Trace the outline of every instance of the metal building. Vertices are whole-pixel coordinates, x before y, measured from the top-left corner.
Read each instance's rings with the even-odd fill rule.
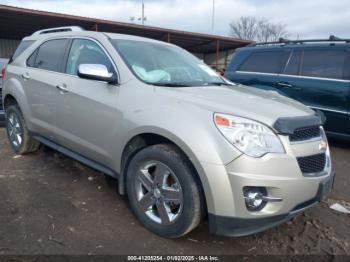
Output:
[[[199,57],[212,67],[218,70],[224,70],[235,48],[251,43],[250,41],[228,37],[204,34],[140,25],[106,20],[48,12],[34,10],[8,6],[4,5],[0,5],[0,57],[5,58],[9,58],[22,38],[31,34],[35,31],[46,28],[76,25],[89,30],[128,34],[142,36],[173,43],[185,49]]]

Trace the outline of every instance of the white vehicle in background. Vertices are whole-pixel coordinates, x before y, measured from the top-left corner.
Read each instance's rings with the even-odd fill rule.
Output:
[[[9,59],[4,58],[0,58],[0,68],[1,72],[0,89],[0,127],[3,123],[4,124],[5,117],[4,115],[4,111],[2,103],[2,91],[3,77],[5,73],[5,68],[7,64],[9,61]]]

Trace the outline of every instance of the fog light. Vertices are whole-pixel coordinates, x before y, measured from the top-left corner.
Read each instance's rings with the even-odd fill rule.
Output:
[[[266,205],[267,201],[266,202],[267,193],[266,188],[262,187],[244,187],[243,189],[244,197],[247,209],[250,211],[259,211],[263,209]]]

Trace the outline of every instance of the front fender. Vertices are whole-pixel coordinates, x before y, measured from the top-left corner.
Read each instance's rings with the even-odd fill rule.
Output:
[[[180,107],[175,107],[170,104],[157,109],[157,110],[152,109],[139,111],[132,111],[125,115],[126,121],[128,128],[123,128],[123,130],[128,130],[124,135],[122,146],[118,151],[121,153],[130,140],[139,135],[146,134],[153,134],[161,136],[171,141],[181,149],[187,156],[195,167],[201,181],[205,194],[208,210],[213,212],[217,203],[215,203],[215,191],[213,187],[213,181],[218,180],[223,181],[227,180],[227,185],[229,185],[228,177],[217,177],[223,174],[216,174],[207,168],[209,166],[215,166],[224,168],[224,166],[232,161],[242,154],[230,144],[226,140],[217,129],[213,121],[213,113],[207,110],[191,105],[184,104]],[[120,160],[118,169],[120,172],[121,166],[121,162]],[[166,114],[163,113],[166,109]],[[121,160],[121,154],[119,158]]]
[[[180,102],[176,105],[169,104],[157,107],[150,107],[146,109],[138,111],[137,110],[129,111],[124,114],[124,127],[120,130],[124,131],[121,142],[122,148],[135,136],[146,133],[157,134],[162,136],[172,141],[182,149],[188,156],[191,160],[195,161],[221,165],[225,165],[229,163],[242,153],[233,147],[222,135],[216,127],[213,118],[213,112],[204,108],[185,103]]]

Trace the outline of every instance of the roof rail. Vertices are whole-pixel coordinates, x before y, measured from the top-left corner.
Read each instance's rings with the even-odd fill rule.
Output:
[[[281,38],[280,37],[278,41],[270,42],[265,42],[253,43],[247,46],[253,46],[272,45],[278,45],[297,44],[310,43],[327,42],[331,42],[329,43],[336,42],[341,42],[350,43],[350,39],[343,39],[332,35],[327,39],[314,39],[296,40],[292,40]]]
[[[52,33],[62,32],[77,31],[84,31],[84,29],[82,27],[78,26],[64,26],[66,27],[61,27],[51,28],[40,30],[33,33],[32,36],[35,36],[43,34]]]

